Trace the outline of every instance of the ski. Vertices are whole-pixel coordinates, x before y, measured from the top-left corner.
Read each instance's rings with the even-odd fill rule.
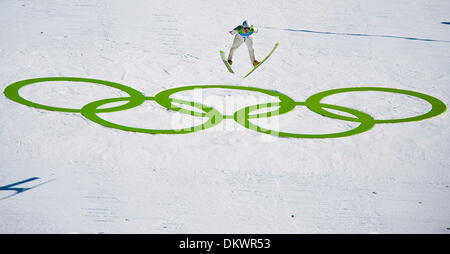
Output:
[[[255,66],[254,67],[250,72],[246,74],[243,78],[246,78],[248,76],[257,68],[272,55],[273,52],[275,51],[279,44],[279,42],[277,42],[274,46],[272,50],[269,53],[260,63]]]
[[[230,64],[228,62],[225,56],[225,55],[224,51],[220,51],[220,54],[223,62],[227,68],[231,73],[234,73],[233,69],[232,69]]]

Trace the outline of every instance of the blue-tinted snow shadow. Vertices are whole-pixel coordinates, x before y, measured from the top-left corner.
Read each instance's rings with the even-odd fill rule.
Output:
[[[50,180],[36,185],[31,187],[24,188],[16,187],[12,187],[15,186],[29,182],[39,179],[41,179],[38,177],[33,177],[22,181],[7,185],[3,186],[0,186],[0,191],[14,191],[16,192],[12,194],[2,198],[0,198],[0,201],[11,197],[37,187],[49,182],[53,180]]]
[[[278,28],[269,27],[260,27],[263,28],[268,29],[281,30],[291,32],[295,32],[312,33],[316,34],[335,35],[349,36],[362,37],[371,37],[388,38],[401,39],[418,41],[437,42],[441,42],[450,43],[450,41],[441,40],[427,39],[423,38],[407,37],[398,36],[386,35],[366,34],[358,33],[341,33],[335,32],[317,31],[301,29]],[[441,22],[444,23],[448,23],[446,22]]]

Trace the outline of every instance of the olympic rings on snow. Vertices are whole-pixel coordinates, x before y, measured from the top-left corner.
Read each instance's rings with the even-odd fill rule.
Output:
[[[350,136],[370,130],[376,124],[418,121],[434,117],[446,111],[446,105],[438,99],[428,95],[412,91],[391,88],[371,87],[360,87],[333,89],[317,93],[307,98],[305,102],[297,102],[288,96],[276,91],[253,87],[222,85],[197,85],[172,88],[159,92],[153,97],[147,97],[135,89],[121,84],[108,81],[94,79],[71,77],[50,77],[46,78],[38,78],[19,81],[12,84],[5,88],[4,93],[10,99],[18,103],[32,107],[53,111],[80,113],[88,119],[101,125],[108,127],[126,131],[154,134],[182,134],[195,132],[213,127],[219,124],[225,119],[233,119],[238,123],[246,128],[262,133],[283,137],[300,138],[333,138]],[[336,105],[326,104],[321,102],[325,97],[336,94],[350,92],[360,92],[362,91],[376,91],[403,94],[421,99],[431,104],[431,110],[421,115],[406,118],[377,120],[365,113],[354,109]],[[127,93],[130,97],[124,97],[104,99],[89,103],[79,109],[56,107],[39,104],[28,100],[20,96],[19,90],[28,85],[51,81],[59,81],[82,82],[98,84],[115,88]],[[181,129],[146,129],[127,126],[114,123],[101,118],[97,113],[108,113],[126,110],[136,107],[149,100],[154,101],[169,110],[198,117],[205,117],[209,120],[198,125]],[[338,133],[318,134],[304,134],[283,132],[263,128],[251,122],[250,119],[271,117],[288,113],[298,106],[305,106],[312,111],[326,117],[335,119],[360,123],[356,128]],[[169,97],[179,92],[197,89],[207,89],[214,88],[242,90],[262,93],[279,99],[279,102],[264,103],[245,107],[236,111],[233,115],[223,115],[214,108],[197,102],[192,102]],[[276,110],[263,113],[249,114],[255,110],[276,107]],[[106,108],[101,107],[107,104],[126,101],[124,105]],[[189,110],[173,104],[174,103],[191,106],[203,112]],[[355,117],[345,116],[330,112],[326,109],[340,111],[354,116]]]
[[[406,118],[398,119],[379,120],[375,120],[375,123],[395,123],[415,121],[423,120],[429,118],[436,116],[442,113],[446,110],[446,105],[441,101],[431,96],[413,91],[390,88],[372,87],[355,87],[351,88],[345,88],[329,90],[318,93],[311,96],[306,100],[306,104],[308,108],[312,111],[325,116],[341,120],[359,122],[359,120],[354,118],[338,115],[322,109],[320,101],[324,98],[328,96],[340,93],[360,91],[375,91],[388,92],[402,94],[419,98],[428,102],[432,107],[430,111],[424,114],[418,116]]]
[[[38,78],[19,81],[12,84],[5,88],[4,92],[7,97],[12,100],[21,104],[36,108],[48,110],[53,111],[68,112],[81,113],[81,109],[76,109],[56,107],[49,106],[35,103],[25,99],[19,95],[19,91],[22,87],[36,83],[54,81],[63,81],[80,82],[93,83],[107,86],[119,89],[129,94],[131,99],[129,103],[117,107],[102,109],[100,109],[96,112],[99,113],[114,112],[133,108],[142,104],[145,100],[145,96],[138,91],[130,87],[120,84],[108,81],[98,80],[94,79],[71,77],[50,77],[46,78]]]
[[[117,98],[105,99],[89,103],[83,107],[81,112],[83,116],[87,118],[92,121],[107,127],[128,131],[144,133],[155,134],[182,134],[195,132],[200,130],[204,130],[215,126],[219,124],[223,119],[221,114],[216,110],[198,103],[194,103],[176,99],[169,99],[169,102],[176,102],[182,104],[189,105],[195,107],[204,111],[206,113],[202,116],[208,117],[208,121],[200,125],[195,126],[187,128],[179,129],[149,129],[130,127],[113,123],[108,121],[101,118],[97,115],[98,107],[106,104],[130,99],[131,98]],[[146,100],[155,100],[155,97],[145,97]]]
[[[280,104],[278,103],[265,103],[251,106],[238,110],[235,114],[235,121],[241,125],[249,129],[255,130],[262,133],[269,134],[276,136],[298,138],[333,138],[349,136],[361,133],[366,131],[372,128],[375,124],[375,120],[369,115],[365,113],[349,108],[339,106],[335,105],[325,104],[320,104],[320,107],[328,108],[345,112],[355,115],[361,123],[357,128],[347,131],[338,133],[324,134],[302,134],[282,132],[266,129],[261,127],[254,124],[249,121],[248,113],[254,110],[262,108],[277,106]],[[294,106],[295,105],[305,105],[305,102],[295,102]],[[244,117],[237,117],[240,115],[244,115]]]

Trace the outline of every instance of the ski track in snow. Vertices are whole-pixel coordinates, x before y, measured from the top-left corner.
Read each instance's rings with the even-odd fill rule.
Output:
[[[275,138],[246,129],[227,119],[211,130],[182,135],[153,135],[127,132],[104,127],[88,120],[79,114],[46,111],[18,104],[3,96],[0,101],[0,233],[383,233],[447,233],[450,226],[449,119],[447,113],[423,121],[398,124],[379,124],[367,132],[346,138],[309,140],[305,139]],[[153,96],[162,90],[179,86],[220,84],[250,86],[279,91],[298,101],[304,101],[313,94],[330,89],[361,86],[389,87],[422,92],[449,103],[450,32],[448,24],[449,1],[369,1],[348,0],[336,2],[311,0],[307,1],[246,1],[253,11],[247,12],[238,1],[192,1],[186,2],[162,0],[133,2],[89,0],[64,1],[50,0],[0,2],[0,88],[2,92],[10,83],[29,78],[58,76],[94,78],[116,82],[132,87],[147,96]],[[379,118],[412,116],[426,111],[430,106],[417,98],[373,92],[329,96],[324,102],[359,109]],[[61,86],[33,85],[21,91],[26,98],[44,103],[79,106],[77,102],[124,96],[114,88],[78,85],[74,83]],[[252,68],[244,45],[236,51],[233,67],[237,74],[231,75],[223,65],[218,52],[223,49],[227,54],[233,40],[228,32],[245,19],[260,28],[254,38],[257,59],[263,58],[277,41],[281,44],[272,57],[246,79],[240,78]],[[324,118],[300,108],[280,117],[281,129],[300,133],[340,131],[354,127],[352,123]],[[104,114],[104,118],[148,128],[170,128],[174,114],[149,101],[138,108],[116,113]],[[248,94],[257,98],[261,94],[244,91],[219,91],[204,89],[203,95],[225,99]],[[7,188],[15,183],[20,183],[13,188],[31,188],[21,193]]]

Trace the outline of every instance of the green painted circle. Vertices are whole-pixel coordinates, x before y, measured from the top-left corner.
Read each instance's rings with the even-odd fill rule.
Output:
[[[33,84],[42,82],[55,81],[61,81],[82,82],[99,84],[119,89],[129,94],[133,99],[130,99],[128,103],[118,106],[110,108],[97,109],[96,113],[119,111],[129,109],[137,106],[143,103],[146,97],[138,91],[130,87],[121,84],[108,81],[93,79],[73,77],[46,77],[44,78],[29,79],[16,82],[8,86],[4,91],[5,95],[10,99],[18,103],[32,107],[47,110],[53,111],[68,112],[80,113],[82,109],[77,109],[58,107],[49,106],[36,103],[25,99],[19,95],[19,91],[22,87]]]
[[[254,118],[269,117],[277,115],[286,113],[290,111],[295,107],[294,100],[288,96],[276,91],[253,87],[240,86],[224,85],[194,85],[192,86],[187,86],[172,88],[162,91],[155,95],[155,101],[164,107],[168,109],[178,111],[178,112],[195,116],[205,116],[205,113],[188,110],[172,105],[169,98],[171,95],[182,91],[198,89],[217,88],[231,89],[251,91],[263,93],[280,99],[280,108],[277,110],[260,114],[250,115],[249,118]],[[222,116],[226,119],[231,119],[233,116]]]
[[[395,123],[415,121],[423,120],[429,118],[436,116],[446,111],[446,106],[443,102],[438,99],[428,95],[412,91],[399,89],[390,88],[374,87],[354,87],[352,88],[346,88],[334,89],[320,92],[309,97],[305,102],[307,107],[312,111],[327,117],[348,121],[356,122],[360,122],[360,119],[346,116],[339,115],[328,111],[322,108],[321,100],[326,97],[332,95],[340,93],[348,92],[363,91],[376,91],[396,93],[403,94],[419,98],[424,100],[431,104],[432,107],[430,111],[421,115],[410,117],[397,119],[375,120],[375,123]]]
[[[116,124],[101,118],[97,115],[98,111],[98,107],[110,103],[129,100],[132,98],[125,97],[120,98],[114,98],[99,100],[85,105],[81,110],[82,115],[88,119],[101,125],[108,127],[122,130],[127,131],[143,133],[154,134],[185,134],[207,129],[213,127],[217,125],[221,122],[223,118],[221,114],[216,110],[210,107],[206,107],[200,104],[177,99],[170,99],[171,101],[192,106],[200,109],[205,111],[205,117],[210,118],[206,122],[200,125],[195,126],[181,129],[149,129],[132,127]],[[155,100],[155,97],[145,97],[145,100]]]
[[[272,130],[263,128],[252,123],[249,120],[248,114],[253,111],[258,109],[276,106],[279,106],[279,103],[265,103],[246,107],[239,110],[234,114],[235,121],[246,128],[262,133],[268,134],[281,137],[302,138],[334,138],[350,136],[354,135],[370,130],[374,126],[375,122],[371,116],[367,114],[353,109],[335,105],[325,104],[320,104],[321,107],[332,109],[349,113],[357,117],[357,118],[361,124],[357,127],[351,130],[337,133],[323,134],[305,134],[282,132]],[[305,105],[305,102],[295,102],[295,106],[300,105]]]
[[[54,111],[81,113],[84,117],[101,125],[112,128],[128,131],[155,134],[179,134],[190,133],[210,128],[216,126],[224,119],[233,119],[241,125],[249,129],[276,136],[298,138],[333,138],[349,136],[361,133],[370,129],[377,123],[396,123],[422,120],[433,117],[445,112],[447,106],[438,99],[428,95],[411,91],[391,88],[371,87],[361,87],[334,89],[320,92],[311,96],[304,102],[296,102],[288,96],[276,91],[253,87],[224,85],[197,85],[172,88],[160,92],[154,97],[146,97],[138,91],[128,86],[112,82],[94,79],[71,77],[47,77],[18,81],[8,86],[4,91],[5,95],[10,99],[21,104],[36,108]],[[417,116],[397,119],[375,120],[369,115],[354,109],[335,105],[320,103],[326,97],[334,94],[357,91],[376,91],[397,93],[420,98],[431,104],[432,108],[427,112]],[[129,97],[112,98],[95,101],[85,105],[80,109],[57,107],[39,104],[25,99],[19,95],[19,90],[24,86],[47,81],[64,81],[94,83],[115,88],[127,93]],[[182,129],[148,129],[125,126],[110,122],[101,118],[98,113],[114,112],[133,108],[140,105],[147,100],[153,100],[167,109],[177,111],[181,113],[199,117],[208,117],[207,121],[202,124]],[[344,132],[325,134],[305,134],[282,132],[266,129],[251,123],[250,119],[270,117],[287,113],[299,105],[306,106],[314,112],[330,118],[360,123],[358,127]],[[170,98],[172,94],[182,91],[208,88],[215,88],[232,89],[259,92],[278,98],[280,102],[252,105],[239,110],[232,115],[223,115],[214,108],[199,103]],[[189,110],[173,105],[173,102],[191,106],[204,112]],[[279,107],[271,112],[250,114],[257,109]],[[123,105],[107,108],[100,108],[104,104],[126,101]],[[327,111],[329,109],[346,112],[356,117],[344,116]]]

